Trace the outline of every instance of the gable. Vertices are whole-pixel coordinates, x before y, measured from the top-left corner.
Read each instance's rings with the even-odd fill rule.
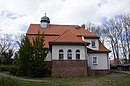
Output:
[[[84,42],[81,38],[80,36],[80,38],[71,32],[67,29],[67,30],[62,33],[57,39],[53,40],[53,42]]]

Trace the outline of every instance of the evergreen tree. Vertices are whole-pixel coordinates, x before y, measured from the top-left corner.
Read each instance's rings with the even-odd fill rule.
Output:
[[[31,44],[27,36],[25,36],[21,42],[20,47],[20,49],[18,53],[19,54],[18,57],[19,57],[16,63],[17,65],[17,73],[15,74],[19,75],[36,77],[40,77],[46,75],[47,67],[45,61],[44,61],[46,56],[48,52],[47,53],[47,49],[43,48],[44,44],[44,34],[40,35],[39,31],[38,34],[34,40],[33,38],[33,43]]]
[[[36,38],[34,39],[33,40],[33,61],[34,59],[33,64],[32,68],[33,66],[32,70],[33,69],[32,71],[32,75],[35,77],[39,77],[43,75],[45,74],[43,74],[45,70],[46,72],[46,67],[45,69],[46,64],[45,61],[44,61],[48,52],[47,53],[47,49],[43,48],[44,44],[44,34],[40,35],[39,31],[38,34]]]
[[[23,76],[28,75],[29,71],[30,73],[30,68],[31,64],[29,63],[31,63],[32,53],[32,46],[27,36],[25,36],[22,40],[20,45],[19,54],[19,58],[17,64],[18,70],[17,68],[17,73],[15,74],[20,75],[25,75]]]

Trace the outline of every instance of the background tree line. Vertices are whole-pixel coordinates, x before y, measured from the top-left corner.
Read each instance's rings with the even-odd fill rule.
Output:
[[[126,14],[122,15],[119,15],[109,19],[107,19],[104,21],[103,21],[101,25],[97,25],[90,23],[86,26],[88,26],[88,30],[96,34],[101,37],[101,40],[104,41],[104,40],[108,42],[110,43],[108,44],[110,44],[114,59],[115,59],[116,63],[116,64],[125,63],[130,63],[130,14]]]
[[[13,58],[10,58],[13,56],[14,50],[14,41],[12,39],[12,35],[6,34],[1,34],[0,37],[0,64],[4,64],[9,65],[13,63]]]

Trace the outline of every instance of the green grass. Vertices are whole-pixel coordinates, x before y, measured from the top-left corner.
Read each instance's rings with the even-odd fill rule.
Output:
[[[5,81],[7,83],[8,81],[8,84],[13,84],[11,85],[2,85],[0,82],[0,86],[130,86],[130,75],[128,74],[112,74],[114,75],[102,76],[89,77],[85,77],[69,78],[57,78],[49,77],[45,78],[41,78],[39,79],[44,81],[42,82],[35,82],[23,81],[14,79],[1,77],[0,80],[1,82],[2,80],[4,84]]]
[[[16,80],[14,79],[9,78],[5,77],[0,77],[0,86],[17,86],[18,84]]]

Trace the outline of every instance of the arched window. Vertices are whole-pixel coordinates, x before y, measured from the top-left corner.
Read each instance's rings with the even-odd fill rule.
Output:
[[[76,59],[80,59],[80,50],[76,50]]]
[[[62,49],[60,49],[59,52],[59,59],[63,59],[64,57],[64,53]]]
[[[69,49],[67,52],[67,55],[68,59],[72,59],[72,50]]]

